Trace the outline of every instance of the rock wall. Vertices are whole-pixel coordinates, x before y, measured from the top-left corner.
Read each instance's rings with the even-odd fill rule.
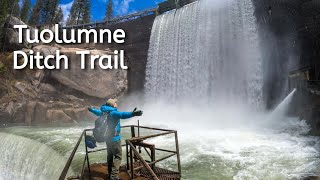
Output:
[[[126,93],[128,85],[127,71],[121,69],[103,70],[98,67],[98,62],[96,62],[96,69],[93,70],[89,69],[84,70],[80,69],[80,64],[79,55],[76,55],[76,51],[85,49],[67,48],[54,44],[47,45],[35,44],[31,45],[26,43],[20,45],[17,41],[18,35],[12,28],[15,23],[24,24],[16,18],[10,16],[6,23],[10,23],[6,28],[7,32],[15,32],[6,35],[5,41],[8,52],[0,53],[0,126],[6,124],[21,124],[26,125],[54,123],[70,123],[85,120],[92,117],[88,112],[86,106],[93,105],[100,105],[105,102],[107,98],[120,96]],[[31,70],[28,66],[22,70],[13,70],[13,50],[21,50],[28,54],[32,50],[39,53],[45,57],[49,55],[55,56],[58,49],[62,55],[66,55],[69,60],[69,69],[51,70],[46,69],[42,70],[36,69]],[[113,52],[106,50],[89,50],[92,55],[113,55]],[[48,64],[55,64],[56,60],[52,58]],[[91,62],[87,59],[87,65]]]
[[[77,121],[82,121],[92,117],[88,112],[86,106],[93,105],[99,105],[105,102],[107,98],[120,96],[127,91],[127,74],[125,70],[103,70],[99,69],[91,70],[81,70],[78,57],[74,52],[81,49],[55,47],[42,45],[33,47],[33,51],[40,51],[42,55],[46,56],[58,49],[64,54],[68,56],[70,63],[70,70],[31,70],[27,68],[23,70],[12,70],[12,53],[1,54],[0,62],[5,64],[5,71],[0,72],[0,89],[1,93],[0,100],[0,124],[25,124],[29,125],[46,123],[55,123],[59,122],[70,123]],[[108,51],[96,50],[91,50],[91,54],[108,54]]]

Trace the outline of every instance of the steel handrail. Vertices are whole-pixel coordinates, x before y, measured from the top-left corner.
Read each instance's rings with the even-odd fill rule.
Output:
[[[157,176],[148,164],[141,156],[130,141],[131,140],[126,140],[126,142],[130,147],[131,150],[130,151],[132,150],[137,158],[141,161],[139,162],[142,162],[143,165],[155,180],[159,180],[159,178]],[[131,169],[131,171],[134,171],[134,169]],[[132,177],[131,177],[132,179],[134,178]],[[133,163],[132,161],[131,163]]]
[[[87,130],[84,130],[81,135],[69,157],[65,166],[59,178],[59,180],[64,180],[67,174],[71,164],[73,160],[75,154],[79,146],[86,131]]]

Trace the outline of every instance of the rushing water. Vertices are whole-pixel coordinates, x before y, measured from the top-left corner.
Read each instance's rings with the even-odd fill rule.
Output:
[[[218,180],[225,179],[295,179],[306,174],[320,174],[319,143],[319,138],[306,135],[309,129],[305,122],[295,118],[281,116],[286,109],[282,107],[278,114],[268,113],[253,113],[250,109],[228,106],[228,108],[215,106],[197,107],[186,105],[179,106],[164,104],[149,104],[143,108],[145,113],[140,119],[140,124],[178,130],[179,137],[183,179],[199,180],[214,179]],[[58,179],[60,174],[69,155],[83,129],[88,128],[92,123],[70,127],[53,127],[49,128],[37,127],[15,127],[2,129],[0,135],[2,142],[0,157],[0,179]],[[172,136],[147,140],[160,148],[166,148],[174,150],[174,142]],[[73,172],[69,172],[70,176],[78,173],[84,156],[83,149],[78,152],[72,165]],[[104,151],[96,155],[90,155],[90,162],[103,162],[107,159]],[[173,157],[157,165],[175,170],[176,165]],[[136,124],[136,119],[125,122],[129,124]],[[161,153],[156,155],[157,159],[161,157]],[[127,132],[123,131],[125,138]]]
[[[307,174],[320,174],[320,163],[319,154],[320,146],[318,137],[308,136],[309,126],[297,118],[285,116],[289,104],[294,95],[294,91],[272,112],[255,112],[242,106],[234,105],[223,106],[219,105],[197,106],[182,104],[178,107],[173,104],[149,103],[142,107],[145,113],[140,119],[140,124],[178,130],[179,137],[183,179],[202,180],[211,179],[288,179],[296,179]],[[14,127],[1,129],[0,137],[2,142],[0,157],[0,179],[58,179],[68,157],[83,129],[93,125],[93,123],[89,123],[70,127]],[[167,136],[159,138],[148,140],[159,148],[175,149],[173,137]],[[84,155],[83,148],[77,152],[69,175],[73,175],[79,172]],[[104,151],[94,155],[90,155],[90,162],[103,162],[107,159]],[[172,169],[176,169],[175,158],[173,157],[157,165]],[[136,124],[136,119],[122,122],[124,124]],[[128,132],[123,130],[123,137],[127,137]],[[157,154],[156,158],[160,158],[162,154]],[[85,147],[82,143],[80,147]]]
[[[203,0],[156,17],[152,30],[147,66],[145,91],[148,98],[155,99],[179,100],[187,98],[191,100],[204,98],[210,102],[223,101],[228,101],[246,103],[255,107],[262,106],[262,89],[263,83],[261,55],[259,49],[259,41],[255,19],[253,14],[254,8],[250,0]]]

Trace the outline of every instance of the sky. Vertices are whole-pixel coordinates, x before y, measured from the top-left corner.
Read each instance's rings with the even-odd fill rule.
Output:
[[[114,6],[113,5],[114,16],[121,16],[136,12],[137,12],[148,9],[157,7],[157,4],[166,0],[113,0]],[[90,0],[91,2],[91,9],[92,21],[99,21],[104,19],[105,15],[106,8],[106,4],[108,0]],[[72,4],[74,0],[60,0],[60,7],[62,8],[64,16],[64,20],[66,20],[70,11]],[[31,0],[31,4],[34,5],[36,0]]]

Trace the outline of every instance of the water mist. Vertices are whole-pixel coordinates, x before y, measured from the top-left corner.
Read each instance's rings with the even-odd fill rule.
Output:
[[[299,177],[302,173],[319,173],[320,162],[317,158],[318,154],[317,148],[318,138],[304,136],[309,130],[308,124],[296,118],[286,117],[286,111],[289,107],[295,90],[284,100],[274,112],[268,112],[264,110],[265,104],[263,100],[263,67],[259,44],[259,40],[252,2],[248,0],[202,0],[181,8],[156,17],[152,30],[146,74],[145,94],[146,100],[143,109],[145,113],[141,120],[142,125],[158,126],[178,130],[180,139],[184,179],[283,179]],[[170,147],[170,138],[158,138],[150,142],[162,146]],[[175,160],[169,160],[161,165],[169,167]]]

